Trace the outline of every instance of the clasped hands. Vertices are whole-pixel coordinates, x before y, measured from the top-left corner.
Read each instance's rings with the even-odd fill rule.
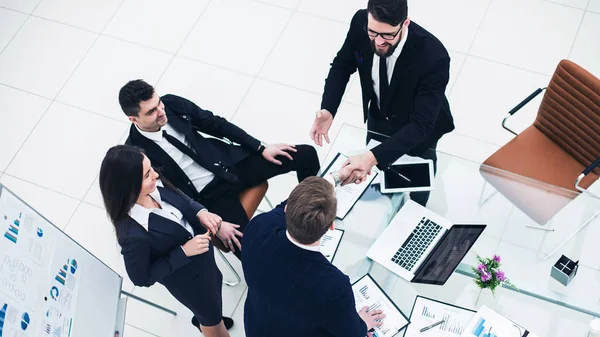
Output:
[[[208,211],[201,211],[198,215],[198,219],[203,226],[211,233],[221,240],[225,246],[233,252],[235,252],[235,247],[236,245],[241,252],[242,246],[240,240],[244,234],[237,230],[240,226],[223,220],[221,217]],[[202,240],[202,247],[208,247],[208,243],[207,240]],[[202,235],[198,235],[190,241],[205,235],[208,236],[208,233]],[[199,253],[200,254],[205,253],[203,252]]]

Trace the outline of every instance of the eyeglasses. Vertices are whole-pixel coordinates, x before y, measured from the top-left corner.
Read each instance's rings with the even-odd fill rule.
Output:
[[[371,37],[375,37],[380,36],[385,40],[392,40],[400,33],[402,29],[402,24],[401,26],[396,33],[382,33],[376,32],[370,29],[365,25],[364,29],[367,34]]]

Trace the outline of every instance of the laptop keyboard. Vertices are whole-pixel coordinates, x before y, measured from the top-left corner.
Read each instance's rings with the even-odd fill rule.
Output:
[[[417,262],[442,229],[442,227],[436,223],[423,217],[417,226],[403,244],[394,255],[391,260],[393,262],[405,269],[411,271]]]

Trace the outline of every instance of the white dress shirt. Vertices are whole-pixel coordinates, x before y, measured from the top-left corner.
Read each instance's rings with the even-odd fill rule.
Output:
[[[180,141],[191,149],[189,141],[186,140],[185,136],[174,129],[167,123],[161,130],[154,132],[150,132],[144,131],[136,127],[141,134],[147,138],[153,141],[163,149],[179,166],[184,172],[193,184],[197,191],[199,192],[214,179],[214,174],[197,163],[191,158],[182,152],[166,140],[163,136],[163,130]]]
[[[286,231],[286,235],[289,241],[298,247],[299,247],[305,250],[316,252],[320,252],[320,245],[314,246],[312,246],[301,244],[294,240],[291,236],[287,230]]]
[[[397,60],[400,55],[405,44],[408,36],[408,27],[407,27],[399,42],[399,43],[393,54],[387,57],[386,60],[388,79],[388,85],[391,81],[394,70],[395,64]],[[380,108],[380,90],[379,67],[381,57],[374,55],[373,61],[372,72],[372,76],[374,89],[377,99],[377,103]]]
[[[180,224],[185,229],[194,237],[194,232],[192,227],[179,210],[165,201],[162,200],[158,189],[156,189],[150,194],[151,198],[162,208],[146,208],[136,203],[129,212],[129,216],[137,222],[148,231],[149,214],[153,213]],[[158,181],[156,185],[163,187],[162,181]],[[198,213],[206,210],[205,208]]]

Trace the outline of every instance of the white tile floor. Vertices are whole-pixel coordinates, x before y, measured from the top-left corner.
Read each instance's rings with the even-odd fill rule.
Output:
[[[114,269],[126,276],[116,244],[111,226],[105,216],[97,185],[98,166],[107,148],[123,140],[129,124],[118,107],[117,90],[129,79],[144,78],[164,93],[176,93],[194,100],[197,104],[231,120],[262,140],[309,143],[308,130],[319,101],[329,62],[342,43],[352,14],[367,3],[361,0],[0,0],[0,132],[0,180]],[[410,0],[410,17],[428,29],[445,43],[452,57],[451,82],[447,90],[458,129],[440,142],[440,150],[480,161],[511,138],[498,126],[506,111],[538,87],[545,86],[559,59],[570,58],[600,77],[600,0]],[[179,311],[176,319],[130,300],[125,337],[199,335],[188,322],[191,315],[159,285],[149,289],[136,288],[126,279],[123,288]],[[587,318],[545,303],[509,294],[500,301],[506,311],[533,312],[542,336],[584,336]],[[360,88],[353,76],[334,126],[333,133],[343,122],[361,125]],[[235,288],[224,288],[224,313],[235,317],[237,325],[230,334],[243,337],[242,317],[246,290],[243,283]],[[271,181],[269,195],[273,201],[283,200],[294,185],[294,177],[282,176]],[[515,128],[525,128],[535,115],[535,102],[519,113],[513,122]],[[593,246],[582,247],[582,261],[587,267],[600,268]],[[471,284],[453,282],[450,287],[470,289]],[[231,260],[241,272],[238,261]]]

